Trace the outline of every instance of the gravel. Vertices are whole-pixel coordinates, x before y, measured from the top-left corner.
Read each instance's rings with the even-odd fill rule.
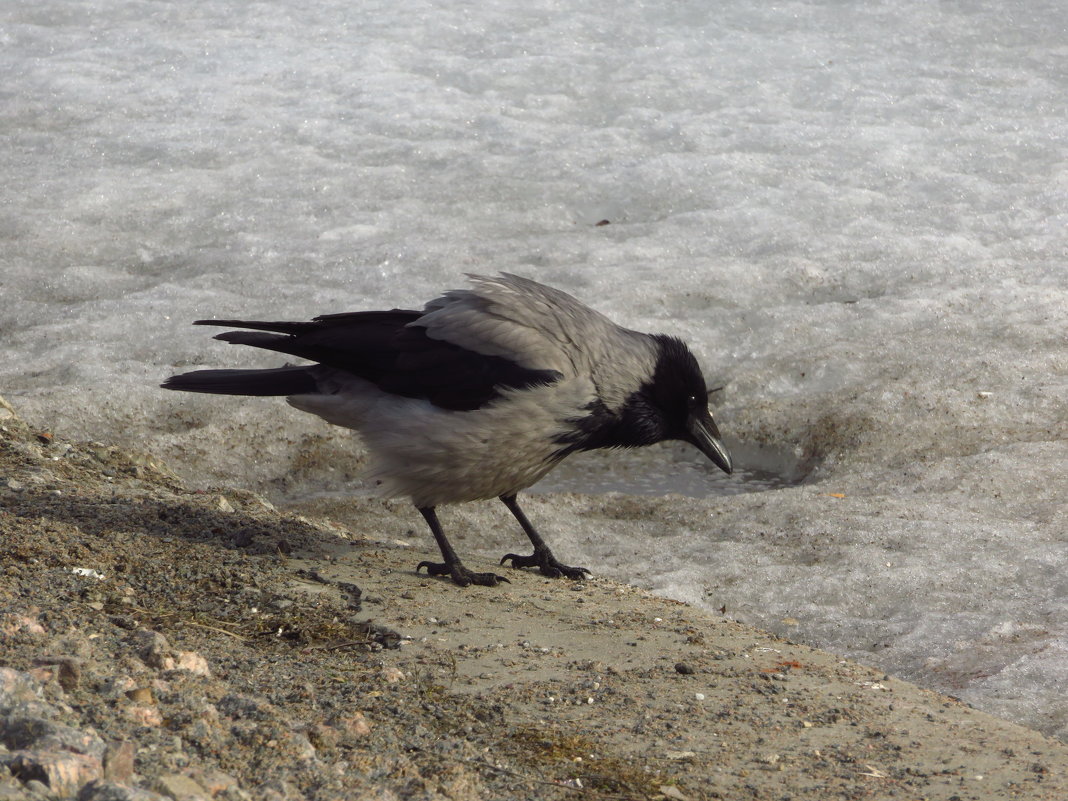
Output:
[[[258,496],[233,488],[190,491],[157,459],[93,442],[71,443],[29,428],[12,412],[0,423],[0,801],[58,798],[87,801],[357,799],[639,799],[1068,798],[1068,746],[866,667],[601,578],[572,583],[517,570],[505,588],[463,588],[413,573],[427,551],[394,543],[403,505],[363,500],[357,533],[324,518],[278,510]]]

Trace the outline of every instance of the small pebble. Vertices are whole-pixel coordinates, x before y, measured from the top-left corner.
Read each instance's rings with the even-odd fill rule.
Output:
[[[142,687],[140,688],[136,688],[125,693],[128,698],[135,703],[144,704],[155,703],[151,689],[147,687]]]
[[[396,683],[402,681],[406,678],[404,673],[398,668],[391,666],[382,669],[381,674],[384,679],[389,683]]]

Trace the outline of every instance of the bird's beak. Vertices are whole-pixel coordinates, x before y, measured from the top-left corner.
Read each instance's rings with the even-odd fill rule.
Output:
[[[689,436],[686,440],[694,445],[706,455],[712,462],[726,473],[731,474],[733,470],[732,459],[722,440],[716,424],[707,410],[702,410],[694,413],[688,420],[687,427]]]

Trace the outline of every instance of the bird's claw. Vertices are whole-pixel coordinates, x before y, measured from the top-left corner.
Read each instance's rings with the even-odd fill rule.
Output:
[[[482,573],[473,572],[460,563],[452,565],[427,561],[422,561],[417,565],[416,573],[425,567],[429,576],[450,576],[455,584],[464,587],[473,584],[483,586],[496,586],[501,583],[510,583],[508,578],[490,572]]]
[[[589,569],[582,567],[574,567],[562,564],[550,553],[536,553],[526,556],[508,553],[500,561],[501,566],[510,560],[512,568],[537,567],[542,575],[553,578],[565,577],[574,580],[581,580],[592,574]]]

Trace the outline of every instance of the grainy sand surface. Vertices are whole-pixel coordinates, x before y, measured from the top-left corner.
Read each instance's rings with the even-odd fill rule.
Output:
[[[154,459],[97,443],[62,443],[21,423],[10,408],[0,404],[0,766],[0,801],[54,797],[92,799],[565,799],[1050,799],[1068,798],[1068,746],[861,665],[605,579],[573,583],[466,559],[470,567],[507,572],[511,584],[463,589],[413,572],[418,561],[435,556],[428,541],[412,548],[389,541],[400,504],[362,501],[344,527],[324,517],[279,512],[258,496],[235,489],[191,491]]]

